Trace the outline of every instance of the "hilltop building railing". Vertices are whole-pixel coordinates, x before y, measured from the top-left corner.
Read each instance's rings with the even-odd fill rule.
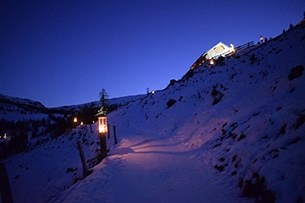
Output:
[[[254,45],[254,41],[250,41],[250,42],[244,44],[236,47],[235,50],[235,51],[239,51],[250,47]]]
[[[253,40],[249,42],[244,44],[236,47],[234,48],[235,50],[236,51],[232,53],[231,50],[228,51],[224,53],[214,56],[213,59],[216,59],[220,57],[221,56],[225,57],[240,51],[246,49],[255,45]],[[206,62],[206,57],[205,59],[206,53],[203,54],[194,62],[190,68],[191,69],[192,69],[196,68],[200,66],[204,63]]]

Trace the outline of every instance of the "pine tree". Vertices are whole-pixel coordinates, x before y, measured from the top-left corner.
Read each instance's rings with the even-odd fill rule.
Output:
[[[108,95],[105,89],[103,88],[99,94],[100,101],[99,99],[100,103],[100,106],[106,108],[106,100],[108,99]]]

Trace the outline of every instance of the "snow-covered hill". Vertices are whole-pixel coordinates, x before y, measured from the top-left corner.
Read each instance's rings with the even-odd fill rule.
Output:
[[[172,81],[165,89],[127,103],[108,115],[109,123],[116,125],[119,141],[119,145],[113,145],[112,139],[107,140],[110,151],[107,157],[99,164],[92,168],[92,174],[81,180],[81,165],[75,142],[81,140],[88,160],[93,158],[98,147],[96,125],[92,134],[86,127],[79,127],[36,148],[30,152],[19,154],[4,161],[9,174],[14,200],[18,202],[30,202],[34,200],[40,202],[158,202],[224,202],[245,202],[255,200],[259,202],[305,202],[305,184],[305,80],[304,76],[305,58],[305,22],[304,21],[277,37],[242,54],[236,54],[212,67],[207,64],[189,71],[179,81]]]
[[[32,149],[36,146],[62,134],[70,130],[81,122],[87,122],[83,120],[90,120],[86,123],[96,120],[95,115],[99,107],[99,102],[92,102],[78,105],[64,106],[53,108],[48,108],[39,102],[35,101],[2,95],[0,93],[0,160],[14,153]],[[107,102],[109,110],[113,110],[145,96],[146,95],[137,95],[135,96],[129,96],[125,97],[108,99]],[[78,123],[73,123],[73,119],[76,115],[78,117]]]
[[[30,120],[40,119],[48,116],[48,114],[57,114],[63,116],[72,112],[76,112],[85,106],[90,106],[91,104],[94,108],[98,108],[100,102],[96,101],[90,102],[83,104],[74,105],[68,106],[63,106],[50,108],[46,107],[38,101],[34,101],[29,99],[25,99],[14,97],[12,97],[0,94],[0,118],[7,121]],[[121,106],[138,99],[144,97],[144,95],[137,95],[135,96],[129,96],[117,98],[112,98],[107,101],[109,106],[114,105]]]
[[[210,69],[208,64],[188,72],[183,78],[164,90],[111,114],[111,121],[120,123],[122,129],[146,129],[165,136],[171,136],[175,141],[184,145],[188,150],[196,150],[192,157],[208,164],[221,174],[226,174],[226,181],[230,180],[233,185],[242,189],[244,195],[256,198],[272,199],[273,195],[280,202],[296,202],[305,200],[305,147],[305,80],[304,76],[305,58],[305,25],[304,20],[301,24],[266,43],[259,45],[246,54],[236,57],[225,59],[224,64]]]
[[[21,116],[22,115],[32,115],[32,119],[33,118],[33,114],[37,114],[36,118],[37,117],[41,117],[42,113],[46,112],[46,107],[42,104],[40,102],[34,101],[28,99],[24,99],[13,97],[11,97],[0,94],[0,119],[10,120],[21,120],[26,118]]]

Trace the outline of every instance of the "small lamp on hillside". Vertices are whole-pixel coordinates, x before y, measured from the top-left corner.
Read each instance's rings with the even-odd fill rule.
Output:
[[[102,160],[106,155],[107,151],[106,134],[108,130],[107,127],[107,120],[106,111],[102,106],[96,115],[98,118],[98,128],[100,143],[100,160]]]
[[[215,65],[215,62],[213,58],[211,58],[210,61],[210,65],[213,66]]]
[[[263,43],[264,38],[262,37],[264,36],[260,35],[260,42]]]
[[[77,126],[78,122],[78,119],[75,115],[73,118],[73,124],[72,124],[74,128]]]
[[[101,115],[99,116],[98,117],[98,124],[99,134],[106,134],[108,130],[107,127],[107,119],[106,115]]]

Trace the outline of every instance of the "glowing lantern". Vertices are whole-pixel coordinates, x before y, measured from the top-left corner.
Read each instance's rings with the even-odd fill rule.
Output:
[[[99,132],[100,134],[104,134],[107,133],[108,129],[107,128],[107,117],[104,115],[100,116],[98,118],[98,126]]]
[[[211,59],[210,60],[210,64],[211,66],[215,65],[215,62],[213,58]]]
[[[106,158],[107,153],[107,149],[106,134],[108,130],[107,127],[107,119],[106,115],[107,111],[104,107],[103,105],[98,111],[99,112],[95,115],[98,117],[98,128],[100,143],[100,151],[98,160],[101,161],[105,156]]]
[[[153,96],[155,93],[155,91],[153,89],[152,92]]]
[[[77,123],[77,117],[74,117],[73,122],[76,123]]]

